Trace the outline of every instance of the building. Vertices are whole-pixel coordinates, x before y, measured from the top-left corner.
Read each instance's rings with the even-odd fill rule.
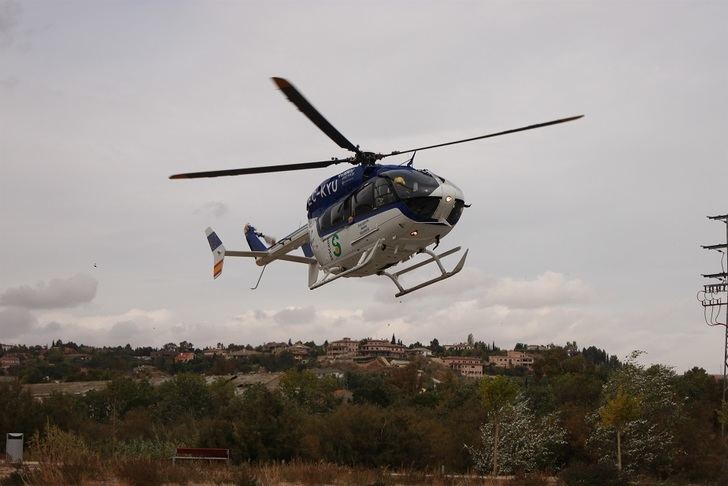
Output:
[[[293,345],[287,347],[286,351],[293,355],[294,359],[298,361],[302,361],[308,357],[311,351],[309,347],[303,344],[299,341]]]
[[[380,340],[368,339],[359,345],[359,355],[370,357],[383,357],[400,359],[404,359],[406,356],[406,349],[403,345],[393,344],[387,340]]]
[[[258,385],[262,385],[270,391],[274,391],[279,388],[281,379],[285,373],[279,372],[273,373],[257,373],[229,375],[206,376],[205,379],[208,384],[218,381],[222,381],[226,383],[231,383],[235,390],[235,395],[243,395],[250,387]]]
[[[523,367],[529,370],[533,369],[534,360],[533,356],[527,353],[518,351],[507,351],[507,356],[489,356],[489,363],[493,364],[497,367],[506,368]]]
[[[555,347],[553,344],[545,345],[532,344],[528,344],[527,346],[526,344],[526,350],[529,351],[546,351],[554,348]]]
[[[330,368],[313,368],[308,370],[309,372],[314,374],[319,379],[327,377],[333,377],[338,380],[342,380],[345,375],[344,371],[338,369]]]
[[[411,357],[416,357],[418,356],[427,358],[428,357],[432,356],[432,352],[430,349],[423,347],[415,347],[417,348],[407,349],[406,354]]]
[[[452,369],[464,376],[476,378],[483,377],[483,365],[481,359],[476,357],[448,356],[441,358],[442,362]]]
[[[474,345],[467,343],[459,343],[457,344],[449,344],[443,345],[443,349],[446,351],[469,351],[474,349]]]
[[[27,384],[22,386],[22,389],[29,392],[33,399],[41,401],[50,397],[51,395],[60,393],[78,395],[84,395],[90,391],[100,391],[106,389],[110,381],[87,381],[83,382],[44,383],[36,384]]]
[[[359,342],[346,337],[345,336],[342,340],[334,341],[329,344],[326,350],[326,356],[333,359],[347,357],[352,357],[357,354],[359,346]]]
[[[192,352],[181,352],[176,355],[174,359],[175,363],[186,363],[191,361],[195,359],[195,354]]]
[[[215,356],[219,356],[224,358],[228,358],[228,352],[226,349],[217,347],[215,348],[207,348],[203,350],[203,355],[206,357],[211,358]]]
[[[284,342],[269,342],[262,346],[263,351],[267,353],[278,354],[287,350],[288,344]]]
[[[21,361],[18,355],[9,354],[0,358],[0,368],[4,369],[8,369],[12,367],[19,366]]]
[[[239,359],[251,358],[252,357],[260,356],[264,353],[258,351],[245,349],[240,349],[242,350],[238,350],[230,352],[228,356]]]

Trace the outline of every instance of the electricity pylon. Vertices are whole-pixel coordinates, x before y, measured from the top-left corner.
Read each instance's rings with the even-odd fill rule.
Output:
[[[726,399],[728,392],[728,382],[727,378],[728,368],[728,274],[726,270],[726,256],[728,256],[728,214],[717,216],[708,216],[708,219],[723,222],[726,226],[726,243],[711,245],[703,245],[702,249],[715,250],[721,253],[721,273],[703,274],[704,278],[717,279],[718,283],[712,283],[704,285],[704,289],[698,293],[698,298],[704,308],[705,322],[710,326],[724,326],[724,346],[722,407],[726,407]],[[725,421],[724,418],[721,422],[721,435],[725,437]]]

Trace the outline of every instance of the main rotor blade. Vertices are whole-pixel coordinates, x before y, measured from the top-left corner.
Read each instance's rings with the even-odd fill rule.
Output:
[[[344,162],[350,162],[354,159],[332,159],[327,161],[322,161],[279,165],[221,170],[198,172],[175,174],[169,177],[169,179],[206,178],[211,177],[258,174],[265,173],[302,170],[320,168]]]
[[[573,121],[581,118],[585,115],[580,115],[551,121],[508,130],[465,139],[417,148],[401,151],[396,151],[378,156],[379,159],[390,156],[424,150],[451,145],[488,138],[539,128],[562,123]]]
[[[316,110],[291,83],[285,79],[277,77],[271,78],[287,98],[291,102],[310,120],[331,139],[340,147],[356,153],[360,152],[356,146],[347,139]]]

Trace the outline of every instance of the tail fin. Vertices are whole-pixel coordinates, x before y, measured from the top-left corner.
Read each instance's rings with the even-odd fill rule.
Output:
[[[251,224],[246,224],[244,228],[244,232],[246,240],[249,246],[252,251],[265,251],[269,248],[260,240],[259,236],[267,237],[261,233],[257,232],[255,228]],[[273,242],[270,244],[275,244],[275,240],[270,240]]]
[[[213,268],[213,275],[214,279],[218,278],[222,272],[225,253],[225,249],[218,235],[209,227],[205,231],[214,259]]]

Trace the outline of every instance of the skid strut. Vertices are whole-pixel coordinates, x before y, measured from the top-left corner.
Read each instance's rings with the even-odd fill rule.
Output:
[[[440,259],[446,256],[450,255],[459,251],[462,247],[457,247],[437,255],[432,251],[425,249],[422,252],[428,254],[431,258],[419,263],[413,265],[397,272],[391,273],[384,271],[379,272],[378,275],[389,277],[400,291],[394,297],[399,297],[415,291],[440,281],[444,280],[453,276],[461,271],[464,265],[468,252],[467,248],[462,257],[452,271],[447,272],[441,262]],[[403,274],[432,263],[435,262],[441,273],[441,275],[410,288],[405,289],[399,281],[399,277]]]
[[[371,248],[361,254],[358,264],[351,268],[336,274],[324,270],[324,278],[320,281],[310,284],[308,289],[312,290],[316,289],[339,278],[343,277],[364,267],[369,264],[380,247],[384,239],[379,239]],[[311,274],[308,278],[312,278]]]

